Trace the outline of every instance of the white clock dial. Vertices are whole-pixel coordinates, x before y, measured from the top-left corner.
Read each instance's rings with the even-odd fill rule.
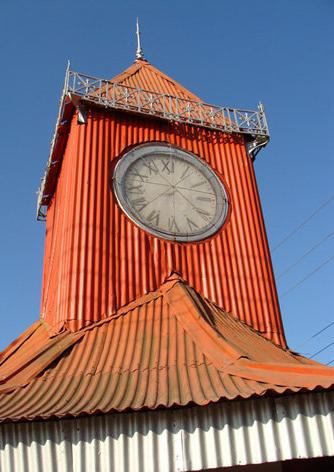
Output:
[[[227,212],[227,199],[225,189],[216,175],[208,166],[191,154],[175,147],[161,144],[145,144],[137,147],[130,151],[121,159],[116,167],[114,175],[114,190],[120,205],[127,215],[142,228],[157,236],[178,241],[197,241],[208,237],[216,232],[225,221]]]

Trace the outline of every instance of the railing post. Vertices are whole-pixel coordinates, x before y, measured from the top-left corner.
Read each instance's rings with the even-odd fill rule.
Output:
[[[199,104],[199,117],[200,115],[199,121],[201,125],[205,124],[203,122],[203,104],[201,104],[203,103]]]
[[[225,113],[225,109],[223,106],[221,109],[222,120],[222,124],[223,128],[226,128],[226,120]]]
[[[141,89],[138,89],[137,92],[137,106],[139,113],[141,110]]]
[[[115,107],[115,90],[116,84],[112,84],[112,106]]]
[[[64,92],[65,93],[69,92],[68,91],[70,69],[70,61],[68,61],[68,62],[65,75]]]
[[[264,131],[264,134],[269,134],[268,126],[266,118],[263,104],[260,102],[259,101],[258,108],[258,112],[261,129],[261,131]]]
[[[108,80],[105,84],[105,101],[107,102],[109,99],[109,84]]]

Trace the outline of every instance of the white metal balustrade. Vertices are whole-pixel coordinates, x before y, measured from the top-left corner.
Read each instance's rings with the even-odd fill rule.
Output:
[[[259,104],[257,111],[210,105],[206,103],[177,97],[169,95],[128,86],[110,81],[93,77],[69,70],[67,81],[67,92],[79,97],[85,101],[94,103],[105,107],[151,115],[178,122],[192,124],[231,133],[240,133],[255,136],[269,137],[269,132],[263,106]]]
[[[52,196],[52,191],[46,192],[47,182],[51,172],[59,172],[61,157],[57,155],[57,146],[63,137],[62,127],[68,123],[66,112],[70,103],[77,108],[79,122],[86,123],[86,108],[89,103],[106,108],[126,111],[139,114],[148,115],[174,122],[189,124],[223,132],[247,135],[249,153],[254,158],[261,148],[269,142],[269,131],[263,105],[259,104],[257,110],[249,110],[216,106],[195,100],[191,100],[170,95],[128,86],[103,79],[90,76],[70,70],[69,65],[66,71],[64,87],[55,130],[51,145],[50,153],[45,173],[42,179],[38,194],[37,211],[37,219],[45,220],[47,206]]]

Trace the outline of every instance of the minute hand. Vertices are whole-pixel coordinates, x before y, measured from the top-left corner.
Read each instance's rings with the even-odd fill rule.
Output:
[[[191,174],[187,174],[187,171],[183,177],[181,176],[180,180],[174,185],[176,186],[180,183],[185,179],[191,176],[195,171],[193,169],[193,171],[189,173]]]
[[[140,211],[141,211],[149,205],[165,194],[170,190],[170,187],[168,188],[153,199],[147,203],[143,206],[142,206]]]
[[[216,194],[209,192],[207,192],[202,190],[191,188],[189,188],[178,186],[179,189],[181,189],[194,192],[202,193],[214,196]]]
[[[198,209],[194,206],[193,202],[192,202],[186,197],[185,196],[177,187],[175,190],[190,204],[193,209]]]

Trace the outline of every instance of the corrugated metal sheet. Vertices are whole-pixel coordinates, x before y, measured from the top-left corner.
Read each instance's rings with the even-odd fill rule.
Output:
[[[36,322],[26,333],[19,338],[17,345],[14,350],[10,347],[5,350],[0,361],[0,391],[12,390],[18,385],[26,385],[29,381],[33,379],[54,360],[59,358],[66,350],[80,339],[83,333],[78,333],[75,335],[69,331],[61,333],[56,336],[51,336],[46,327]]]
[[[205,405],[223,399],[247,398],[254,395],[259,396],[272,392],[280,393],[305,389],[328,388],[334,385],[334,369],[311,361],[280,348],[213,304],[203,299],[177,277],[173,277],[157,291],[148,294],[121,310],[109,319],[75,333],[68,331],[49,338],[45,335],[45,326],[41,323],[34,336],[28,338],[22,347],[9,356],[0,371],[3,381],[0,385],[0,420],[5,421],[71,416],[164,407],[183,406],[189,404]],[[4,368],[6,376],[1,374]],[[36,338],[41,340],[37,345]]]
[[[89,472],[93,471],[100,472],[151,472],[192,471],[237,465],[267,463],[298,458],[310,458],[334,455],[334,414],[333,410],[334,392],[291,395],[282,397],[220,403],[204,407],[197,407],[175,410],[99,416],[68,420],[0,425],[0,469],[6,471],[25,472]]]
[[[201,99],[186,89],[180,84],[165,74],[145,60],[136,60],[134,64],[133,64],[123,72],[111,79],[111,82],[121,84],[126,86],[133,87],[160,93],[188,100],[201,101]]]
[[[87,125],[80,126],[73,120],[56,192],[50,205],[47,216],[45,256],[41,313],[44,319],[59,331],[63,326],[76,330],[113,314],[121,307],[150,291],[156,290],[170,273],[177,272],[202,294],[284,347],[285,342],[268,246],[252,164],[242,140],[213,131],[168,123],[127,114],[104,112],[95,110],[90,113]],[[217,235],[202,243],[184,244],[163,241],[147,234],[132,223],[120,209],[113,194],[111,183],[113,167],[119,155],[130,146],[148,141],[169,142],[196,154],[207,162],[222,178],[229,193],[231,212],[229,221]]]

